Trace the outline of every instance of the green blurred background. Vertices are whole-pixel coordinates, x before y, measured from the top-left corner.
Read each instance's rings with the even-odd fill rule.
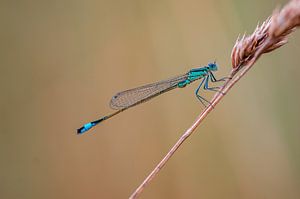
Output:
[[[110,99],[116,92],[184,73],[191,68],[216,60],[220,67],[216,77],[226,76],[231,70],[230,53],[237,36],[245,32],[251,33],[259,21],[263,21],[277,5],[284,5],[287,1],[215,0],[211,1],[191,0],[95,1],[10,1],[0,2],[1,29],[0,34],[1,97],[0,170],[0,198],[11,199],[60,198],[64,199],[99,198],[127,198],[161,159],[201,111],[201,106],[193,94],[197,83],[183,89],[177,89],[149,102],[131,109],[104,123],[85,135],[77,136],[76,129],[85,123],[112,112],[108,105]],[[217,199],[253,198],[292,199],[300,198],[300,160],[299,101],[300,67],[299,63],[300,33],[295,31],[287,45],[262,57],[252,70],[237,84],[182,147],[143,193],[141,198],[194,198]],[[212,95],[204,93],[208,99]]]

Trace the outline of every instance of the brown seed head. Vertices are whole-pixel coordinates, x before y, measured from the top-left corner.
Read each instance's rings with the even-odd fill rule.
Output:
[[[300,0],[291,0],[280,12],[278,9],[274,11],[273,15],[260,25],[258,25],[252,34],[246,37],[245,35],[241,38],[242,39],[238,38],[234,46],[231,54],[232,62],[232,66],[236,72],[239,70],[250,62],[253,63],[258,59],[261,54],[270,52],[278,48],[287,43],[287,37],[294,29],[300,25]]]

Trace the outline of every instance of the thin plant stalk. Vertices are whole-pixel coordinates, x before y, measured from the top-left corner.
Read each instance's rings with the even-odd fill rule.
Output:
[[[258,25],[252,34],[246,37],[245,34],[242,38],[238,38],[232,50],[231,59],[233,68],[223,86],[214,96],[210,102],[210,105],[201,112],[194,122],[183,134],[175,144],[153,170],[131,195],[130,199],[137,198],[142,193],[144,189],[157,175],[186,139],[190,136],[206,117],[231,89],[252,67],[254,64],[262,54],[270,52],[286,44],[287,42],[287,36],[300,26],[300,0],[292,0],[281,10],[276,9],[271,16],[263,23],[260,26]]]

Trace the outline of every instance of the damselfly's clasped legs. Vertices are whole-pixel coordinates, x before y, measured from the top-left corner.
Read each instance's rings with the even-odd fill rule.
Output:
[[[187,85],[197,80],[203,79],[195,91],[195,95],[204,106],[206,106],[205,103],[210,104],[210,102],[201,96],[199,94],[199,89],[203,86],[204,90],[214,91],[218,91],[219,87],[209,87],[209,82],[215,82],[224,81],[227,77],[217,80],[213,74],[213,71],[217,71],[219,66],[215,63],[210,63],[206,66],[192,69],[185,74],[172,78],[158,82],[146,85],[132,89],[120,92],[113,96],[110,102],[110,107],[117,110],[117,111],[109,115],[103,117],[99,119],[88,123],[83,126],[77,130],[77,134],[81,134],[87,131],[101,122],[110,118],[127,109],[139,104],[147,101],[161,94],[171,90],[175,88],[183,88]]]

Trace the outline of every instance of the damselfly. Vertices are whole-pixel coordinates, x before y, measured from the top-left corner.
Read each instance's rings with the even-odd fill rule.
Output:
[[[195,95],[204,106],[206,106],[204,102],[209,104],[210,102],[198,94],[202,84],[205,90],[217,91],[218,87],[209,87],[209,81],[214,82],[222,81],[226,78],[224,78],[217,80],[212,72],[218,70],[218,65],[214,62],[215,63],[210,63],[206,66],[192,69],[185,74],[165,80],[150,84],[139,87],[132,89],[120,92],[113,96],[110,102],[110,108],[118,110],[113,113],[103,117],[99,119],[88,123],[83,126],[77,130],[77,134],[81,134],[87,131],[101,122],[108,119],[129,108],[147,101],[161,94],[171,90],[175,88],[183,88],[187,85],[197,80],[202,79],[201,83],[199,85],[195,91]]]

